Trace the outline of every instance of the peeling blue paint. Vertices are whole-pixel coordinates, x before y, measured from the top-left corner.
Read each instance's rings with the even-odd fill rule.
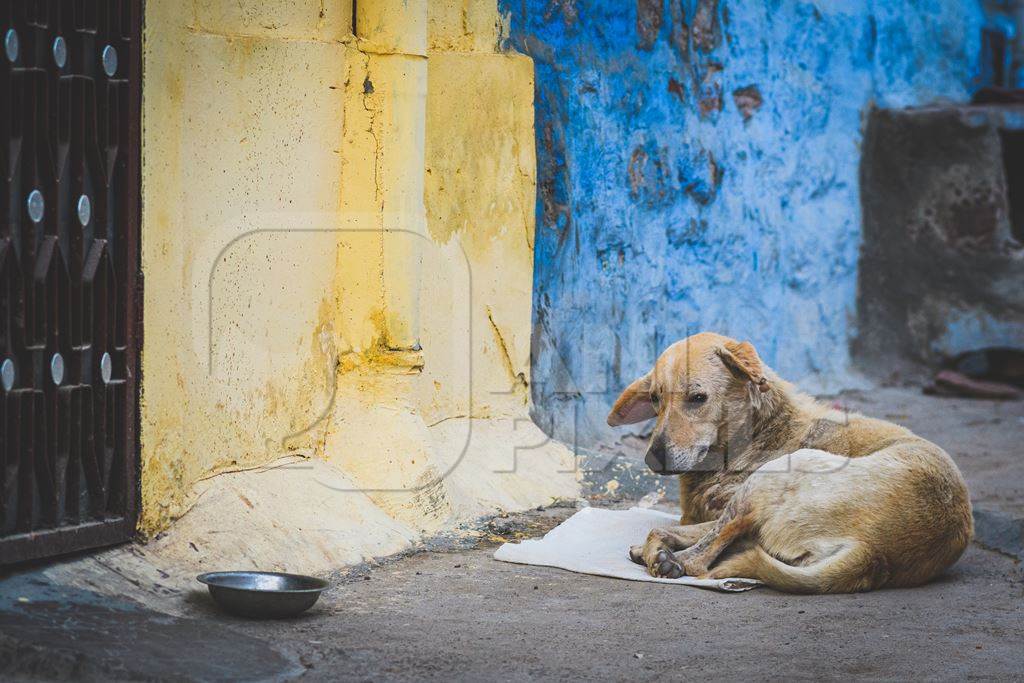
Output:
[[[977,84],[983,12],[977,2],[960,0],[789,1],[745,2],[722,0],[499,0],[509,20],[509,46],[535,59],[538,192],[534,303],[533,392],[535,420],[559,439],[590,446],[611,437],[603,422],[610,402],[624,385],[648,369],[661,348],[689,332],[712,330],[753,341],[766,361],[785,376],[818,387],[848,382],[860,228],[858,170],[862,117],[869,106],[900,107],[945,99],[965,100]]]

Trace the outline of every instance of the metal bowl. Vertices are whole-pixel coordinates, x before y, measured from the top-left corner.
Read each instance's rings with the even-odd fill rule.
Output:
[[[198,581],[208,586],[209,591],[216,604],[228,613],[251,618],[282,618],[298,615],[314,605],[322,592],[330,586],[327,581],[309,576],[283,573],[246,571],[207,572],[197,577]]]

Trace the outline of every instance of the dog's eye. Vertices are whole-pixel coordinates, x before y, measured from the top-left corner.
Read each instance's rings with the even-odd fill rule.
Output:
[[[702,404],[706,402],[708,398],[708,394],[701,392],[689,394],[686,401],[690,404],[697,405]]]
[[[658,407],[659,403],[659,398],[657,394],[652,392],[650,395],[650,399],[652,404],[654,407]]]

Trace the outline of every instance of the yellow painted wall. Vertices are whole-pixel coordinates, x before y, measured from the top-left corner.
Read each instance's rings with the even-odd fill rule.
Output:
[[[327,4],[321,27],[317,3],[197,2],[154,0],[147,3],[144,61],[143,271],[145,276],[142,433],[142,530],[153,532],[184,512],[191,485],[214,471],[258,464],[278,455],[287,436],[313,423],[326,404],[332,372],[319,338],[322,311],[329,306],[335,263],[336,228],[340,206],[342,122],[346,46],[339,41],[349,30],[345,2]],[[292,439],[294,446],[307,446],[311,438]]]
[[[287,452],[299,452],[329,468],[337,495],[317,497],[315,514],[342,521],[383,515],[394,522],[394,545],[375,543],[373,551],[391,550],[415,537],[494,510],[535,505],[577,492],[572,457],[563,447],[547,443],[527,416],[535,180],[532,61],[496,51],[500,24],[494,1],[359,0],[353,35],[351,0],[199,0],[150,0],[147,4],[144,62],[143,267],[145,278],[142,432],[143,532],[152,535],[192,508],[193,526],[205,524],[201,493],[225,478],[211,475],[265,466]],[[219,520],[262,503],[249,495],[206,494]]]

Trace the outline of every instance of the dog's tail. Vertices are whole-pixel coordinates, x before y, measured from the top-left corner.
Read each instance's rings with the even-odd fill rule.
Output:
[[[871,590],[884,581],[884,572],[879,572],[879,563],[874,560],[872,552],[862,543],[851,541],[832,553],[805,565],[797,566],[788,564],[774,557],[758,545],[725,560],[713,568],[709,574],[710,578],[742,577],[759,579],[769,586],[778,590],[796,593],[845,593]]]

